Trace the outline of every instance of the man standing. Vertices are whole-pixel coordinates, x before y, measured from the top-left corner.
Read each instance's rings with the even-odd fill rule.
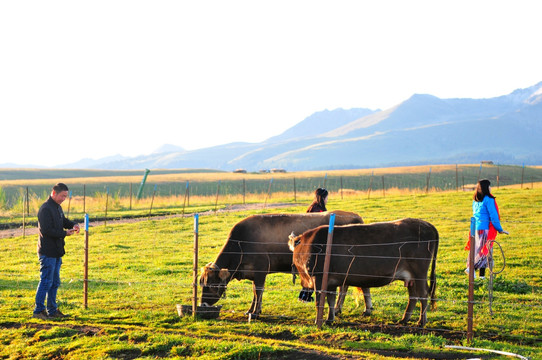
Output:
[[[40,265],[40,281],[37,289],[33,317],[44,320],[51,318],[60,318],[66,316],[58,309],[56,301],[57,290],[60,285],[60,269],[62,262],[62,257],[65,253],[64,247],[65,243],[64,238],[80,231],[79,225],[71,221],[65,217],[60,204],[68,197],[68,187],[62,183],[57,183],[53,188],[50,196],[46,202],[40,207],[38,214],[38,228],[39,232],[38,249],[38,253]],[[47,306],[45,307],[44,302],[47,297]]]

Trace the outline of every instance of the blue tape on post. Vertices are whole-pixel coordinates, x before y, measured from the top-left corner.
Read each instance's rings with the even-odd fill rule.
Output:
[[[186,183],[186,187],[188,190],[189,185],[189,181],[187,181]]]
[[[334,228],[335,219],[335,215],[333,212],[331,215],[330,213],[329,230],[330,235],[333,232]]]
[[[84,221],[85,232],[88,232],[89,228],[89,215],[87,214],[85,214]]]
[[[157,189],[157,184],[155,184],[154,187],[154,191],[158,190]]]
[[[197,235],[198,232],[199,224],[199,214],[194,214],[194,231]]]
[[[474,238],[475,234],[476,227],[475,224],[475,218],[473,217],[471,217],[471,221],[470,230],[471,236],[473,236]]]

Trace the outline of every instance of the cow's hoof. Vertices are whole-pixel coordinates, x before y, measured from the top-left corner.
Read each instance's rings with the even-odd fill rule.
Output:
[[[259,315],[260,314],[252,313],[247,312],[245,315],[247,315],[249,320],[254,320],[258,319]]]

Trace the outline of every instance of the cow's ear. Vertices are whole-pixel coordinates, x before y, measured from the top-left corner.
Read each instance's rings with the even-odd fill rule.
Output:
[[[219,278],[223,281],[228,279],[230,275],[230,271],[229,273],[228,269],[221,269],[219,272]]]

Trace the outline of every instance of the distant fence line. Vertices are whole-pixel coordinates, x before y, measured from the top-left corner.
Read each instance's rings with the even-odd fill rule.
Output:
[[[478,167],[470,165],[432,172],[430,167],[427,173],[389,173],[379,174],[375,172],[361,175],[334,175],[298,177],[293,172],[290,177],[282,175],[276,178],[268,177],[262,179],[246,178],[241,173],[238,180],[224,180],[214,181],[208,180],[165,182],[153,183],[151,174],[142,192],[142,198],[150,198],[154,196],[167,196],[182,197],[186,195],[212,197],[219,196],[262,194],[262,200],[272,193],[292,193],[292,199],[299,193],[313,192],[317,187],[324,187],[342,197],[343,191],[359,191],[385,195],[385,190],[393,188],[415,190],[422,192],[432,191],[465,190],[465,186],[471,186],[483,177],[489,179],[494,187],[518,184],[529,186],[534,182],[542,182],[542,168],[506,165],[485,165]],[[77,183],[75,178],[73,183],[68,184],[72,197],[80,197],[84,195],[88,197],[103,196],[107,193],[112,198],[135,197],[139,184],[125,182],[89,184]],[[23,206],[24,199],[46,199],[53,184],[48,185],[10,185],[0,188],[0,208],[11,209]]]

